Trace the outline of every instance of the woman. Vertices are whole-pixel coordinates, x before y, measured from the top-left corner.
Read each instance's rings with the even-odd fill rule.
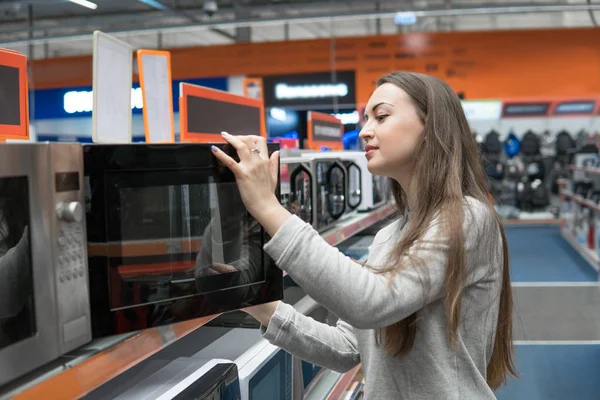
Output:
[[[277,175],[278,154],[267,160],[265,142],[262,138],[223,136],[237,149],[241,161],[237,163],[215,148],[215,155],[235,173],[244,203],[272,238],[265,249],[288,274],[316,301],[341,318],[335,328],[319,323],[294,311],[291,306],[279,302],[246,309],[264,326],[264,337],[298,357],[337,371],[347,371],[361,362],[366,376],[366,399],[494,399],[494,392],[510,374],[515,375],[511,337],[512,300],[506,240],[501,222],[487,196],[486,179],[478,149],[457,96],[448,85],[433,77],[414,73],[398,72],[381,78],[367,105],[365,123],[360,135],[365,142],[369,169],[373,174],[389,176],[400,217],[377,234],[364,268],[329,245],[309,226],[280,206],[273,193]]]

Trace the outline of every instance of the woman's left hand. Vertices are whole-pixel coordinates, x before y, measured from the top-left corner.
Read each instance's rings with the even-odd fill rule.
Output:
[[[266,139],[259,136],[233,136],[223,132],[222,135],[225,140],[236,149],[240,159],[239,163],[215,146],[212,147],[212,151],[218,159],[234,173],[242,200],[250,213],[260,222],[260,215],[275,207],[281,207],[280,203],[275,194],[275,189],[278,181],[279,167],[279,152],[274,152],[269,159]]]

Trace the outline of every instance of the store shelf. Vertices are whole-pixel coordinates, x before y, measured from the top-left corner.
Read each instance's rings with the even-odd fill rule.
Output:
[[[334,387],[331,391],[326,400],[337,400],[341,399],[349,387],[354,381],[362,366],[358,365],[350,371],[342,375],[342,376]]]
[[[345,220],[343,220],[335,227],[323,233],[322,236],[330,245],[335,246],[377,223],[382,220],[391,216],[396,211],[396,207],[392,203],[368,213],[360,213]]]
[[[592,209],[596,212],[600,212],[600,206],[587,200],[579,195],[577,195],[570,191],[566,190],[561,190],[561,194],[566,197],[572,199],[588,208]]]
[[[89,353],[71,359],[52,371],[46,372],[42,378],[35,379],[15,390],[7,395],[14,400],[36,400],[45,398],[51,393],[53,399],[75,399],[81,397],[159,351],[168,345],[216,318],[218,314],[207,317],[145,330],[130,336],[116,344],[110,340],[102,339],[92,342],[82,349],[88,349]]]
[[[96,340],[64,357],[50,368],[40,372],[34,372],[17,383],[13,383],[9,391],[0,393],[0,398],[8,397],[17,400],[24,400],[45,398],[51,392],[53,399],[75,399],[83,396],[156,353],[168,345],[211,321],[220,315],[212,316],[146,330],[136,333]],[[373,211],[354,215],[340,221],[337,226],[321,234],[330,245],[335,246],[386,218],[392,216],[396,208],[392,205],[387,205]],[[353,375],[340,375],[339,380],[330,375],[335,391],[339,386],[343,391],[357,373]],[[319,305],[307,296],[296,306],[301,308],[301,312],[308,313]]]
[[[600,272],[600,260],[598,256],[595,251],[581,245],[572,234],[568,232],[561,228],[561,234],[566,241],[592,266],[597,272]]]

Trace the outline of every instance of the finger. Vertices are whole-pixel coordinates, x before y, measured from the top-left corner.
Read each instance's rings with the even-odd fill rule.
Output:
[[[250,150],[251,154],[257,159],[261,159],[266,160],[268,157],[268,152],[264,152],[260,147],[259,143],[257,141],[258,136],[245,136],[243,140],[246,144]],[[259,153],[259,157],[255,154],[252,151],[256,149],[258,149]]]
[[[250,160],[251,155],[250,150],[244,141],[245,136],[238,137],[231,135],[226,132],[222,132],[222,137],[231,145],[235,148],[241,161],[246,161]]]
[[[240,167],[238,163],[232,158],[226,154],[216,146],[212,146],[211,149],[216,158],[219,160],[235,174],[237,175],[240,171]]]
[[[270,160],[270,169],[272,180],[274,184],[275,187],[277,183],[279,178],[279,157],[280,151],[276,151],[271,155]]]
[[[264,137],[260,136],[248,136],[253,139],[260,151],[263,156],[268,157],[269,152],[268,150],[267,141]]]

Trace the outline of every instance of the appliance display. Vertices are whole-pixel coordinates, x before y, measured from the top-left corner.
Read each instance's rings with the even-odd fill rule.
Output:
[[[315,226],[313,195],[313,176],[310,167],[304,158],[300,157],[285,157],[280,160],[281,202],[291,213],[296,215],[301,218],[305,222]]]
[[[221,357],[234,360],[237,366],[241,390],[241,400],[292,400],[292,396],[294,384],[302,384],[302,369],[298,368],[293,372],[293,358],[290,354],[261,338],[259,329],[251,329],[237,328],[225,331],[225,328],[210,328],[214,329],[222,329],[225,333],[215,341],[192,357],[203,359]]]
[[[117,400],[164,400],[185,399],[208,400],[240,400],[241,397],[237,366],[230,360],[216,359],[205,360],[188,358],[179,358],[173,361],[161,360],[153,360],[145,370],[150,371],[156,371],[123,393],[113,398]]]
[[[363,151],[338,151],[334,152],[314,153],[302,152],[300,156],[307,157],[314,157],[316,153],[320,157],[341,159],[348,171],[348,188],[348,201],[350,210],[354,207],[358,212],[366,212],[371,211],[383,205],[388,201],[387,186],[387,178],[382,176],[372,175],[368,169],[368,162]],[[356,170],[356,167],[361,170],[359,174]],[[354,206],[358,202],[358,206]]]
[[[313,181],[312,197],[313,199],[313,227],[320,232],[322,232],[332,227],[336,222],[340,218],[346,213],[347,207],[346,203],[347,183],[347,170],[338,158],[326,156],[322,157],[323,153],[318,153],[307,151],[301,151],[297,152],[290,152],[290,156],[302,156],[306,161],[303,165],[304,170],[308,170]]]
[[[243,204],[232,172],[214,157],[209,144],[128,144],[124,145],[96,145],[84,146],[90,287],[93,336],[98,337],[138,330],[214,314],[277,300],[283,298],[283,283],[282,272],[262,249],[269,237],[249,213]],[[236,150],[226,144],[218,144],[220,148],[232,157],[237,158]],[[268,144],[270,154],[279,148],[277,144]]]
[[[5,384],[82,345],[91,340],[85,222],[83,208],[83,161],[81,144],[11,143],[0,145],[0,386]]]

